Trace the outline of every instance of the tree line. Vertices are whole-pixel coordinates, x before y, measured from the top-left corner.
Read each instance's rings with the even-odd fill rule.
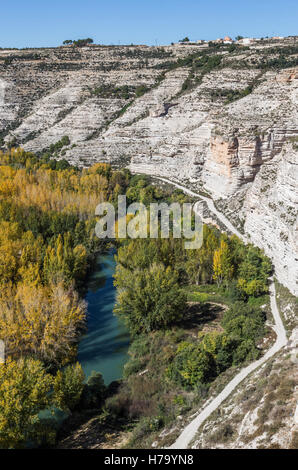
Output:
[[[95,207],[101,200],[116,203],[118,194],[126,192],[133,178],[128,171],[113,171],[109,165],[99,164],[83,170],[52,159],[45,155],[40,158],[21,149],[10,148],[6,153],[0,152],[0,338],[5,341],[6,363],[0,366],[0,447],[24,447],[30,442],[37,444],[54,443],[56,431],[52,420],[40,419],[40,411],[51,410],[55,407],[68,412],[76,408],[99,406],[106,392],[101,374],[92,374],[86,382],[82,368],[76,361],[78,340],[86,325],[86,305],[82,298],[85,277],[92,267],[95,254],[106,249],[106,243],[94,236],[96,222]]]

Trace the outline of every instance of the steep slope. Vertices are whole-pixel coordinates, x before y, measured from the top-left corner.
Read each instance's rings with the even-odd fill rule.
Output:
[[[200,428],[191,445],[192,448],[287,448],[298,449],[298,407],[297,403],[298,397],[297,391],[298,375],[297,363],[298,341],[298,321],[297,300],[282,286],[276,285],[278,309],[283,313],[283,320],[287,328],[288,343],[279,353],[245,379],[236,390],[210,417]]]
[[[116,165],[129,166],[131,170],[164,177],[209,194],[215,201],[216,206],[230,218],[234,225],[273,258],[278,279],[297,296],[298,263],[297,242],[297,182],[298,91],[297,46],[296,37],[277,41],[262,41],[250,47],[204,45],[152,47],[142,46],[93,46],[81,48],[67,47],[16,51],[0,50],[0,137],[9,145],[22,145],[28,150],[68,159],[71,163],[86,166],[97,161],[106,161]],[[58,152],[51,147],[64,136],[68,136],[71,143]]]

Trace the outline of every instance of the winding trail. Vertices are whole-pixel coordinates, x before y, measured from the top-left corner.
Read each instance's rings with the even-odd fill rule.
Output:
[[[157,179],[165,182],[169,184],[173,185],[179,189],[180,189],[186,194],[190,195],[190,196],[199,198],[200,200],[195,204],[194,209],[197,204],[201,201],[205,201],[210,211],[215,214],[220,221],[226,226],[228,230],[235,234],[238,238],[242,239],[245,243],[246,238],[240,233],[222,213],[217,210],[212,199],[201,195],[192,191],[177,183],[171,181],[165,178],[160,177],[156,177]]]
[[[272,278],[270,278],[269,290],[271,311],[275,322],[273,328],[277,336],[276,342],[266,353],[263,357],[244,368],[229,382],[219,395],[216,396],[184,429],[175,442],[169,447],[172,449],[186,449],[195,436],[200,426],[220,405],[235,389],[248,375],[262,365],[287,344],[286,332],[281,318],[279,312],[276,301],[276,294],[274,282]],[[158,179],[175,186],[187,194],[193,197],[197,197],[201,200],[205,201],[210,211],[215,214],[220,221],[227,227],[227,229],[236,235],[246,243],[246,238],[239,232],[223,214],[216,209],[212,200],[188,189],[177,183],[172,182],[164,178],[159,177]],[[200,201],[194,205],[195,212],[197,205]]]

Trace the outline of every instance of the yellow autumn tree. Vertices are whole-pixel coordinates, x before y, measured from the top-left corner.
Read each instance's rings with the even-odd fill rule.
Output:
[[[8,285],[0,291],[0,337],[5,338],[7,354],[15,358],[27,354],[32,355],[49,363],[64,364],[74,359],[76,352],[76,346],[80,329],[84,326],[86,304],[78,298],[78,294],[71,288],[66,290],[61,283],[47,287],[28,285],[20,285],[15,289]]]
[[[24,447],[29,440],[38,442],[45,438],[46,434],[51,442],[56,434],[46,429],[43,429],[38,418],[39,411],[46,408],[49,404],[50,394],[53,382],[52,377],[46,373],[44,368],[41,362],[33,359],[21,359],[18,361],[12,361],[8,360],[6,364],[0,367],[0,448],[17,448]]]
[[[213,278],[219,286],[223,281],[227,281],[231,279],[233,274],[233,267],[229,247],[227,243],[222,239],[219,248],[214,252],[213,263]]]

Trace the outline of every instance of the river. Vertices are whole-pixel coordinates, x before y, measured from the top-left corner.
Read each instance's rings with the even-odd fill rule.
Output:
[[[78,359],[82,366],[87,379],[93,370],[102,374],[106,385],[122,377],[123,369],[125,363],[128,359],[129,334],[126,328],[113,313],[116,295],[116,290],[113,284],[113,275],[115,268],[114,253],[111,252],[107,254],[98,256],[93,273],[88,280],[88,291],[85,298],[88,304],[87,317],[87,332],[82,338],[79,345],[78,354]]]

